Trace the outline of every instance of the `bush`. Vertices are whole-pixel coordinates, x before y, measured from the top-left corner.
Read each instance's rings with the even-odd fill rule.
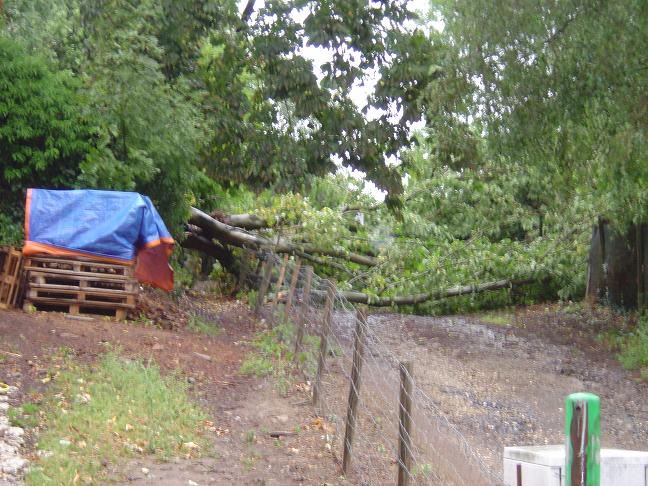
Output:
[[[64,188],[72,186],[79,173],[79,164],[92,148],[93,128],[81,114],[81,103],[77,93],[79,82],[67,71],[52,72],[44,60],[27,54],[21,45],[12,40],[0,36],[0,212],[14,222],[21,221],[26,187]]]

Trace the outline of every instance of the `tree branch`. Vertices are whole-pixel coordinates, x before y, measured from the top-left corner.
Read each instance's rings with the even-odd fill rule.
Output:
[[[248,0],[248,1],[241,16],[241,20],[243,23],[247,23],[249,21],[252,14],[254,10],[255,2],[257,0]]]
[[[351,303],[356,303],[379,307],[383,307],[399,305],[413,305],[429,301],[470,294],[503,289],[509,287],[525,285],[539,281],[539,279],[528,278],[513,280],[507,279],[473,285],[459,286],[453,287],[448,289],[436,290],[429,292],[401,296],[379,297],[375,298],[361,292],[347,291],[340,292],[340,295]]]
[[[277,253],[285,253],[296,254],[300,252],[311,255],[323,255],[341,259],[367,266],[377,266],[378,260],[374,257],[346,251],[321,248],[311,244],[298,244],[281,238],[275,241],[248,232],[243,229],[232,226],[211,217],[205,213],[195,208],[191,208],[190,223],[200,227],[211,237],[215,238],[223,243],[239,247],[244,247],[259,249],[271,249]]]

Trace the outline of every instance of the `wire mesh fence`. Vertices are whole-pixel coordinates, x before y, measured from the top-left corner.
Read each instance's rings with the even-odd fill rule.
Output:
[[[396,484],[403,485],[503,485],[501,474],[489,468],[460,432],[448,419],[429,394],[416,382],[416,364],[390,347],[384,335],[384,330],[371,316],[367,317],[336,290],[335,283],[315,275],[306,262],[266,252],[259,281],[256,311],[272,325],[289,322],[296,325],[294,358],[300,371],[311,384],[314,406],[323,423],[328,448],[340,463],[347,478],[355,484],[368,485]]]

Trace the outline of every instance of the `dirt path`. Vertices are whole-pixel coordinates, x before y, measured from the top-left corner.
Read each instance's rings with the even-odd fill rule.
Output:
[[[0,380],[19,388],[11,400],[12,405],[41,400],[52,355],[65,346],[78,360],[91,362],[108,349],[119,348],[124,355],[154,360],[164,371],[180,370],[190,383],[190,392],[210,413],[212,418],[214,451],[202,460],[178,460],[165,463],[158,463],[145,459],[134,461],[125,468],[108,464],[115,478],[122,478],[125,484],[139,483],[172,485],[203,484],[277,485],[292,484],[346,484],[337,478],[339,469],[326,445],[326,425],[316,419],[303,388],[292,388],[284,395],[277,393],[272,378],[257,379],[240,376],[239,368],[249,350],[246,344],[259,329],[259,324],[244,305],[233,301],[209,303],[201,314],[205,317],[211,317],[222,330],[221,335],[210,337],[183,329],[170,331],[133,324],[119,323],[108,320],[78,321],[52,313],[27,314],[21,311],[0,311]],[[25,454],[29,459],[35,459],[33,445],[37,437],[27,431]],[[288,432],[286,436],[275,438],[268,434],[275,431]]]
[[[574,318],[555,308],[540,311],[536,308],[519,313],[511,327],[489,325],[474,317],[428,317],[389,315],[373,315],[370,320],[370,326],[395,355],[415,362],[415,380],[438,408],[467,440],[473,451],[497,474],[501,473],[503,447],[509,445],[563,444],[564,397],[572,392],[589,391],[600,396],[602,405],[602,446],[644,450],[648,441],[648,386],[634,375],[622,369],[606,350],[592,339],[594,318],[586,316],[574,323]],[[446,458],[450,461],[461,463],[461,458]]]

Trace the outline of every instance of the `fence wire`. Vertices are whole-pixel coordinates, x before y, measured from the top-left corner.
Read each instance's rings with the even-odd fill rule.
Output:
[[[377,319],[368,316],[363,334],[364,350],[361,361],[360,383],[356,392],[358,396],[354,435],[352,441],[346,444],[351,451],[351,461],[346,478],[358,485],[395,484],[400,465],[410,480],[410,484],[433,485],[502,485],[501,474],[489,468],[480,455],[437,405],[428,392],[416,383],[416,366],[411,376],[407,376],[413,383],[409,398],[412,404],[411,413],[402,412],[411,422],[410,432],[401,431],[403,441],[399,440],[399,395],[401,391],[401,363],[410,357],[401,355],[389,345]],[[337,291],[331,292],[333,283],[313,273],[308,298],[305,286],[308,270],[306,261],[300,262],[267,252],[264,257],[269,263],[269,287],[266,295],[269,303],[262,307],[261,314],[271,325],[286,321],[302,324],[305,336],[326,338],[328,345],[324,349],[312,339],[307,339],[302,347],[311,357],[302,363],[301,370],[312,385],[316,387],[318,362],[323,363],[320,376],[319,399],[315,405],[318,416],[322,418],[327,444],[335,458],[342,462],[350,387],[354,387],[351,376],[355,342],[358,337],[358,309]],[[412,464],[400,464],[399,453],[404,448],[409,454]],[[285,312],[292,282],[294,286],[289,314]],[[392,333],[402,332],[403,322],[401,318],[400,327],[391,328]],[[326,322],[326,306],[330,306],[330,320]]]

